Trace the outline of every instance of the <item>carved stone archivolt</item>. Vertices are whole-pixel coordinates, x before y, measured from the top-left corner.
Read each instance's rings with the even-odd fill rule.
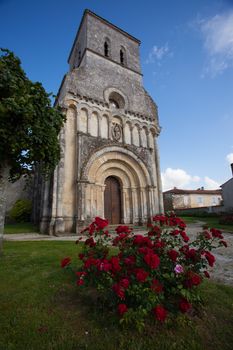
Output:
[[[80,142],[80,146],[79,146],[82,150],[80,153],[80,177],[82,178],[83,173],[83,169],[84,169],[86,164],[92,155],[98,150],[107,147],[116,145],[120,146],[119,145],[125,149],[127,149],[132,152],[140,159],[141,159],[148,169],[150,173],[151,169],[152,157],[152,155],[149,149],[147,149],[133,145],[126,145],[116,140],[104,139],[93,137],[89,135],[79,133],[78,138],[79,136]]]

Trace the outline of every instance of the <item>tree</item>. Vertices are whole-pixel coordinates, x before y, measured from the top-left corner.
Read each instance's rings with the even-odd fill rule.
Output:
[[[6,192],[8,181],[15,181],[23,174],[31,172],[32,168],[39,163],[44,174],[49,174],[53,171],[59,160],[60,156],[60,150],[58,140],[58,135],[60,130],[63,125],[65,118],[59,107],[52,107],[50,98],[51,94],[46,93],[41,83],[37,82],[33,82],[29,80],[21,66],[20,59],[14,55],[14,53],[6,49],[0,49],[0,255],[2,251],[6,196]]]

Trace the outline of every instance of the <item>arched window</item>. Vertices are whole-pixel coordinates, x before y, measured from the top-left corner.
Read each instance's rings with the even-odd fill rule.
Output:
[[[125,63],[125,61],[124,52],[121,48],[120,53],[120,62],[123,66]]]
[[[104,46],[104,53],[105,57],[109,57],[109,45],[107,41],[105,41]]]
[[[125,107],[125,103],[124,99],[118,92],[112,91],[109,96],[108,98],[110,107],[113,108],[119,109],[119,108],[121,109]]]
[[[111,43],[108,37],[105,37],[104,42],[104,56],[107,57],[111,57]]]
[[[119,104],[113,99],[109,99],[109,100],[110,107],[117,109],[119,109]]]

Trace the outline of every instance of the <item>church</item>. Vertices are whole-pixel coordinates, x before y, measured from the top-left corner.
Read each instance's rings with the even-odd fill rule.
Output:
[[[159,158],[157,140],[160,130],[156,105],[143,86],[139,52],[140,41],[125,31],[97,15],[89,10],[85,10],[68,59],[69,71],[64,77],[59,90],[56,101],[66,115],[66,122],[59,136],[61,151],[61,159],[51,179],[43,182],[40,215],[40,233],[59,234],[66,232],[77,233],[97,216],[108,219],[110,224],[134,224],[141,225],[147,223],[154,214],[163,212],[163,204]]]

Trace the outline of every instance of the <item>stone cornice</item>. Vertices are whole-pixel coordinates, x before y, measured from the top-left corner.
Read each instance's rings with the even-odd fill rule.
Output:
[[[81,94],[76,94],[73,92],[72,91],[68,91],[69,94],[73,95],[73,96],[81,101],[89,102],[96,105],[104,107],[109,109],[109,104],[104,101],[105,100],[94,99],[88,96],[80,95]],[[119,110],[119,111],[127,116],[127,115],[136,117],[142,120],[143,120],[151,122],[156,122],[156,118],[153,116],[149,116],[138,112],[127,110]],[[160,130],[160,127],[159,128]]]

